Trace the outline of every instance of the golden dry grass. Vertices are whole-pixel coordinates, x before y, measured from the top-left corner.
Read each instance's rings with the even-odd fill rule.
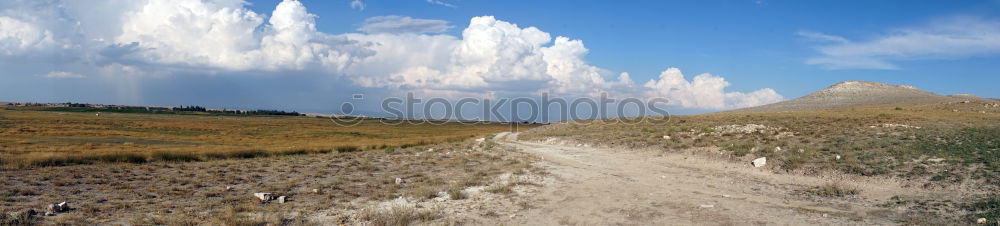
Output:
[[[11,109],[0,109],[0,163],[5,168],[17,168],[96,163],[101,162],[120,162],[141,163],[153,161],[201,161],[205,160],[316,153],[339,152],[406,147],[465,140],[470,138],[508,130],[510,126],[502,124],[489,124],[467,125],[452,123],[441,125],[385,125],[375,120],[365,121],[353,127],[341,127],[325,118],[280,116],[216,116],[104,113],[98,116],[93,113],[54,112]]]

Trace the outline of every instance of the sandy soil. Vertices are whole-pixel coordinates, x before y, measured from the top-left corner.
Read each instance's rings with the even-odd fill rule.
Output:
[[[500,143],[514,146],[525,152],[538,155],[541,159],[538,163],[545,167],[551,175],[539,190],[530,195],[534,207],[516,213],[509,218],[495,219],[497,223],[523,225],[739,225],[753,224],[780,225],[896,225],[902,217],[907,217],[904,209],[889,209],[877,207],[895,195],[946,196],[946,192],[903,188],[898,181],[870,178],[840,178],[834,179],[775,173],[766,170],[690,154],[674,154],[649,151],[621,150],[557,145],[518,141],[517,134],[503,133],[495,137]],[[824,198],[806,195],[798,191],[832,182],[858,188],[861,194],[847,198]]]

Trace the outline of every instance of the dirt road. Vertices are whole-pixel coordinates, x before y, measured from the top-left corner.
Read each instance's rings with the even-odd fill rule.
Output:
[[[568,146],[518,141],[517,134],[503,133],[494,138],[500,143],[514,146],[526,152],[538,155],[554,179],[548,180],[541,190],[532,197],[534,206],[509,219],[503,219],[505,224],[530,225],[735,225],[757,224],[778,225],[886,225],[897,224],[898,211],[876,207],[896,194],[929,194],[925,191],[903,188],[897,183],[889,180],[837,179],[839,183],[858,188],[861,192],[856,198],[824,198],[798,194],[797,191],[828,183],[831,179],[774,173],[746,165],[690,155]]]

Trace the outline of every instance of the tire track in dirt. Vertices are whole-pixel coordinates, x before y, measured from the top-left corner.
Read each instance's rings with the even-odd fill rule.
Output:
[[[794,225],[818,224],[823,225],[887,225],[898,224],[893,220],[894,210],[876,207],[894,193],[926,193],[902,188],[897,183],[863,181],[850,183],[862,184],[862,195],[853,199],[815,199],[793,194],[797,191],[826,183],[830,180],[813,177],[785,174],[776,174],[766,170],[684,154],[669,154],[596,148],[561,146],[517,140],[517,133],[502,133],[493,138],[499,142],[536,155],[540,158],[539,164],[547,168],[554,178],[544,183],[544,188],[533,197],[535,208],[523,211],[506,223],[522,225],[707,225],[763,224]]]

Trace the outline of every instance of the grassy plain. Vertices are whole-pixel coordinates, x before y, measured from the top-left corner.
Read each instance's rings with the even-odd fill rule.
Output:
[[[0,169],[0,225],[92,225],[96,224],[131,225],[318,225],[315,215],[336,216],[322,224],[355,224],[367,222],[373,225],[433,221],[455,224],[454,220],[432,208],[409,207],[384,213],[378,211],[355,215],[348,213],[364,210],[372,204],[403,197],[423,201],[444,194],[455,199],[464,199],[462,189],[474,186],[490,186],[498,176],[542,172],[531,164],[533,158],[521,153],[513,152],[490,141],[474,142],[474,138],[509,130],[505,124],[386,125],[373,120],[350,127],[336,126],[329,119],[299,116],[218,116],[163,114],[83,113],[0,109],[0,160],[5,168]],[[255,191],[291,197],[288,203],[263,203],[252,196]],[[70,211],[53,216],[41,216],[48,204],[70,202]],[[37,215],[28,215],[28,210],[37,211]],[[396,177],[406,182],[397,184]]]
[[[336,152],[347,152],[378,149],[385,150],[465,140],[470,138],[508,130],[510,126],[503,124],[488,124],[466,125],[455,123],[440,125],[413,125],[405,123],[397,125],[385,125],[375,120],[366,120],[352,127],[339,126],[327,118],[296,116],[219,116],[161,114],[91,113],[5,109],[0,111],[0,163],[5,168],[21,168],[94,163],[99,162],[121,162],[140,163],[156,161],[198,161],[221,159]]]

